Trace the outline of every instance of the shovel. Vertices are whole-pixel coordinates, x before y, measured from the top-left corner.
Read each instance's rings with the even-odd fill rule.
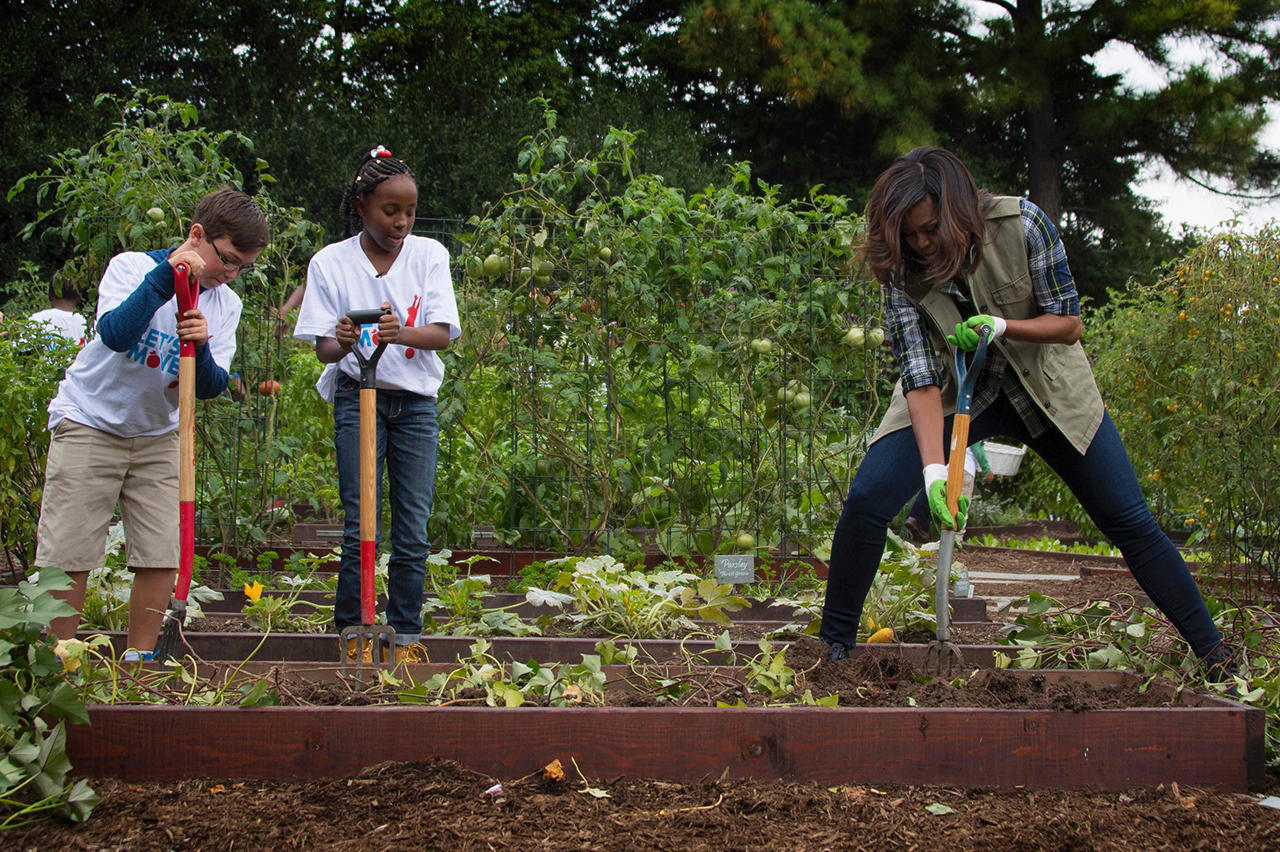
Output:
[[[340,658],[343,668],[391,668],[395,632],[389,625],[375,624],[375,577],[377,517],[376,440],[376,366],[387,345],[381,341],[370,356],[365,356],[358,347],[352,349],[360,368],[360,460],[361,624],[343,628],[340,637]],[[347,315],[357,327],[376,323],[387,312],[379,309],[349,311]],[[365,648],[369,653],[369,659],[365,661]],[[354,647],[354,656],[348,651]]]
[[[179,494],[179,564],[174,595],[164,616],[161,634],[156,646],[155,659],[163,661],[175,658],[182,642],[181,629],[185,620],[187,600],[191,583],[194,557],[194,505],[195,487],[194,464],[195,376],[195,344],[182,340],[179,355],[179,437],[180,447],[178,476]],[[174,270],[174,287],[178,305],[179,320],[198,305],[199,282],[190,279],[186,263],[177,263]]]
[[[965,351],[957,347],[954,356],[958,389],[949,450],[946,501],[948,510],[955,518],[963,483],[965,454],[968,444],[970,421],[969,409],[974,389],[989,343],[989,331],[984,325],[980,330],[980,338],[971,363],[967,363]],[[936,637],[926,650],[925,671],[947,678],[964,664],[962,652],[950,639],[948,587],[956,536],[956,529],[942,527],[940,537],[935,587]]]

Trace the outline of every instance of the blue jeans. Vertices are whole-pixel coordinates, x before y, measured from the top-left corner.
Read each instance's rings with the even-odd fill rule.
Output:
[[[377,448],[378,540],[381,540],[381,498],[384,465],[388,472],[388,492],[391,510],[391,553],[388,568],[387,622],[395,632],[397,645],[411,644],[421,638],[426,559],[429,551],[427,528],[433,501],[438,441],[436,399],[410,393],[379,389],[377,393]],[[360,533],[359,393],[356,381],[340,376],[334,403],[334,433],[340,496],[344,511],[344,530],[334,614],[337,631],[361,624],[360,589],[361,538]]]
[[[1060,476],[1104,535],[1118,548],[1141,587],[1201,658],[1220,642],[1220,636],[1181,554],[1159,527],[1149,509],[1118,432],[1107,413],[1085,455],[1081,456],[1058,430],[1050,426],[1043,435],[1032,439],[1004,395],[971,421],[969,441],[973,443],[999,435],[1023,441]],[[854,646],[864,600],[873,583],[884,550],[887,526],[903,505],[921,488],[921,460],[912,429],[906,428],[881,438],[870,447],[855,475],[834,534],[820,635],[825,641]],[[952,417],[945,420],[943,447],[949,445]]]

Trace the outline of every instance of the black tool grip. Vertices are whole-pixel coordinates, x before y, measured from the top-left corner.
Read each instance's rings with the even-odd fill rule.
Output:
[[[360,385],[362,389],[372,389],[376,387],[376,364],[388,345],[381,341],[371,355],[366,356],[357,348],[352,350],[360,367]],[[376,309],[353,310],[347,312],[346,316],[358,327],[370,324],[376,324],[382,315],[388,315],[390,310]]]
[[[381,316],[389,314],[390,311],[379,308],[374,309],[352,310],[347,312],[346,315],[356,326],[362,326],[368,324],[376,324]]]

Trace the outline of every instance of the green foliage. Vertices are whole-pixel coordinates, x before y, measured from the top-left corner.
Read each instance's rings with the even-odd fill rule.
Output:
[[[1224,683],[1206,683],[1199,663],[1172,626],[1152,608],[1138,605],[1131,596],[1122,595],[1112,599],[1090,601],[1084,608],[1070,607],[1035,591],[1017,602],[1025,610],[1004,628],[1004,642],[1017,648],[997,655],[997,667],[1123,669],[1166,677],[1197,690],[1225,694],[1241,702],[1260,707],[1266,712],[1266,750],[1269,763],[1280,764],[1280,665],[1280,635],[1275,628],[1278,619],[1273,609],[1260,607],[1234,607],[1212,598],[1205,600],[1225,643],[1234,649],[1240,673]]]
[[[885,627],[892,627],[900,638],[913,631],[933,632],[936,619],[934,612],[934,574],[936,570],[936,543],[920,549],[889,531],[878,574],[866,599],[859,628],[863,638]],[[952,561],[953,576],[961,567],[959,561]]]
[[[989,533],[972,539],[968,543],[985,546],[1013,548],[1046,552],[1060,552],[1095,555],[1120,556],[1119,551],[1104,542],[1089,544],[1081,542],[1064,543],[1050,536],[1043,536],[1036,538],[1023,538],[1011,537],[999,539]]]
[[[108,102],[120,121],[91,147],[52,154],[48,169],[22,177],[8,193],[9,200],[31,188],[37,202],[46,205],[21,231],[25,239],[44,232],[59,238],[74,254],[61,270],[65,279],[80,284],[88,303],[96,302],[96,286],[111,256],[122,251],[154,249],[179,243],[186,235],[187,218],[202,195],[225,184],[241,186],[241,175],[221,151],[231,139],[250,148],[250,140],[234,132],[211,133],[198,127],[195,106],[143,91],[126,101],[100,94],[94,106]],[[157,220],[147,214],[153,207],[161,214]]]
[[[635,134],[614,129],[597,156],[577,157],[557,128],[558,115],[547,108],[544,129],[525,141],[514,191],[460,235],[458,289],[466,335],[445,355],[450,383],[440,414],[451,478],[436,496],[443,521],[464,531],[491,525],[531,546],[584,548],[598,542],[615,551],[613,536],[635,528],[657,528],[656,541],[669,554],[717,552],[745,529],[789,554],[799,545],[811,552],[834,517],[866,429],[878,416],[887,390],[887,350],[841,343],[851,324],[873,325],[879,313],[879,288],[847,271],[859,223],[844,199],[816,193],[803,203],[785,204],[772,186],[754,186],[746,165],[734,168],[729,184],[686,197],[655,176],[634,174]]]
[[[8,551],[22,567],[29,566],[35,555],[36,531],[41,501],[50,435],[45,428],[48,420],[47,407],[67,366],[72,362],[77,351],[75,344],[44,328],[6,318],[0,341],[0,551]]]
[[[795,672],[785,661],[785,647],[775,650],[771,642],[762,638],[759,643],[760,654],[747,662],[745,679],[749,690],[771,699],[781,699],[795,692]]]
[[[489,575],[470,575],[458,577],[446,586],[438,587],[436,595],[426,598],[424,624],[430,623],[436,611],[442,611],[446,618],[445,624],[435,624],[432,631],[458,636],[515,636],[538,635],[542,632],[537,625],[524,622],[516,613],[510,612],[517,604],[506,607],[484,607],[485,599],[490,596],[489,588],[491,580]]]
[[[1233,231],[1216,234],[1150,284],[1137,286],[1114,302],[1091,328],[1099,384],[1127,444],[1138,476],[1160,518],[1194,530],[1198,545],[1209,549],[1220,566],[1244,562],[1243,571],[1230,574],[1239,594],[1256,596],[1261,580],[1280,578],[1280,435],[1280,243],[1280,230],[1274,225],[1255,233]]]
[[[701,579],[677,569],[649,572],[631,570],[608,555],[597,557],[571,557],[549,563],[561,565],[562,571],[551,589],[530,588],[525,597],[532,604],[568,610],[558,618],[575,631],[604,631],[607,635],[640,638],[661,638],[673,636],[680,629],[696,629],[695,618],[726,624],[730,621],[728,614],[747,605],[747,600],[734,594],[731,585],[721,585],[710,579]]]
[[[54,619],[72,614],[73,608],[50,593],[70,587],[68,575],[55,568],[45,568],[36,581],[21,581],[14,587],[0,588],[0,791],[0,829],[22,825],[55,815],[79,823],[88,818],[99,799],[85,780],[71,782],[67,777],[71,765],[66,755],[65,721],[87,724],[90,720],[77,691],[65,678],[63,655],[77,654],[61,642],[58,650],[44,632]]]
[[[1270,192],[1275,180],[1276,156],[1262,141],[1267,109],[1280,82],[1273,57],[1280,46],[1276,28],[1280,2],[1224,3],[1213,0],[1150,0],[1144,3],[972,3],[948,0],[816,4],[807,0],[714,0],[675,11],[665,4],[633,4],[629,26],[647,30],[632,62],[655,70],[671,83],[674,101],[686,101],[736,155],[751,159],[760,174],[798,197],[816,183],[858,197],[890,159],[921,144],[941,144],[962,154],[981,184],[998,191],[1024,192],[1062,226],[1084,294],[1097,299],[1180,250],[1151,205],[1132,191],[1143,165],[1158,158],[1180,176]],[[1160,72],[1160,84],[1136,86],[1095,59],[1114,43],[1134,52]],[[1178,62],[1177,44],[1190,40],[1205,50],[1202,63]]]
[[[567,664],[515,663],[505,666],[489,653],[490,644],[484,640],[479,640],[470,647],[471,656],[459,660],[459,667],[406,687],[399,694],[400,701],[412,704],[458,703],[481,700],[488,706],[520,707],[531,696],[536,696],[543,704],[559,707],[575,706],[583,704],[602,704],[605,679],[598,655],[583,655],[582,663],[574,665]],[[483,699],[476,699],[471,696],[476,690],[482,693]]]

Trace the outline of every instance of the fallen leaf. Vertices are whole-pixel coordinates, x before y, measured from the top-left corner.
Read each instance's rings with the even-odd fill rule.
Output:
[[[545,780],[556,782],[564,781],[564,770],[562,764],[557,758],[543,768],[543,776]]]
[[[227,791],[224,785],[219,784],[209,788],[208,792],[212,795],[215,795],[223,793]]]
[[[946,805],[939,803],[931,803],[925,807],[925,810],[934,815],[945,815],[955,813],[954,809]]]

